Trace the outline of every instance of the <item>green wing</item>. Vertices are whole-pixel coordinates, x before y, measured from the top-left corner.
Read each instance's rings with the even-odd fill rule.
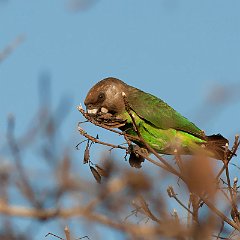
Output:
[[[132,110],[141,118],[149,122],[158,128],[163,129],[167,129],[171,128],[189,133],[198,137],[204,138],[203,132],[194,124],[180,114],[163,101],[160,99],[152,95],[135,88],[132,88],[131,93],[126,97]]]

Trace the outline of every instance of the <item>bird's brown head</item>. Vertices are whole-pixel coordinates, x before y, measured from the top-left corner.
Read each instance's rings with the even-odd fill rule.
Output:
[[[99,114],[110,113],[114,115],[116,115],[123,112],[125,108],[124,102],[123,98],[122,93],[127,91],[127,85],[123,82],[121,80],[114,78],[110,77],[104,79],[100,81],[90,89],[85,99],[84,103],[87,109],[88,114],[95,115]]]

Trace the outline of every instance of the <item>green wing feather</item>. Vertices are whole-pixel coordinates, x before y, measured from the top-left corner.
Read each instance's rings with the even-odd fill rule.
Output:
[[[193,135],[204,139],[204,133],[194,124],[180,114],[162,100],[148,93],[146,93],[136,88],[132,88],[129,95],[127,97],[128,102],[132,110],[141,118],[147,121],[158,128],[163,129],[167,129],[171,128],[192,134]]]

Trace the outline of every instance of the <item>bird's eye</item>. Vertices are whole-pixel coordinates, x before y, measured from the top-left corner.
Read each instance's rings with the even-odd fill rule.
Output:
[[[105,94],[104,93],[100,93],[98,97],[99,100],[103,100],[105,98]]]

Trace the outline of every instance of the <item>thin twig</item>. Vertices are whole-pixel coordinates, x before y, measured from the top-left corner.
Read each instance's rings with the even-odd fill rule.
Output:
[[[8,120],[8,131],[7,138],[11,152],[17,168],[18,170],[20,180],[22,184],[20,189],[21,189],[27,198],[36,208],[40,208],[41,206],[41,204],[35,195],[34,191],[30,184],[29,180],[25,171],[24,168],[21,163],[22,163],[20,151],[18,144],[14,136],[14,124],[15,126],[14,117],[12,116],[10,116]]]
[[[239,137],[239,135],[237,135],[236,134],[235,139],[233,146],[231,150],[231,154],[228,156],[227,161],[229,163],[233,157],[234,156],[235,156],[237,151],[240,144]],[[220,179],[219,178],[225,169],[226,166],[225,163],[219,172],[216,177],[216,179]]]
[[[213,203],[212,205],[212,203],[208,201],[208,199],[203,196],[199,195],[201,196],[199,196],[201,199],[209,208],[210,209],[224,221],[234,228],[238,230],[239,232],[240,230],[240,226],[238,226],[235,222],[231,221],[228,217],[215,207]]]
[[[11,43],[1,52],[0,53],[0,63],[8,57],[12,52],[16,48],[25,40],[25,36],[23,35],[18,36],[12,43]]]
[[[71,240],[71,238],[70,231],[68,226],[65,226],[64,231],[66,238],[66,240]]]
[[[169,186],[167,190],[168,195],[170,198],[174,198],[186,211],[192,215],[193,215],[193,212],[180,201],[177,197],[177,195],[174,191],[173,187],[171,186]]]
[[[112,148],[117,148],[121,149],[128,150],[128,148],[121,145],[116,145],[101,141],[98,139],[88,134],[79,126],[78,125],[78,130],[81,135],[93,142],[96,143],[103,145],[108,146]]]

